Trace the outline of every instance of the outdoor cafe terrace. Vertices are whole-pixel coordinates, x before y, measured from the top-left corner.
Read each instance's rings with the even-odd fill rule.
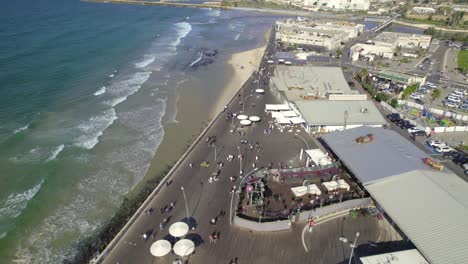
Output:
[[[258,171],[242,186],[238,210],[239,216],[248,219],[258,221],[275,221],[279,219],[286,219],[293,213],[300,211],[306,211],[339,202],[356,198],[360,198],[362,195],[349,175],[335,166],[331,166],[326,168],[302,168],[278,170],[274,169],[266,169]]]

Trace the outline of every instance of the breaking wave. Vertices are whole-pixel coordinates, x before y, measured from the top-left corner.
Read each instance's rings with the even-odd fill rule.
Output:
[[[137,92],[141,87],[141,85],[147,81],[151,75],[151,72],[137,72],[132,74],[128,79],[112,84],[107,91],[107,93],[114,98],[112,98],[104,102],[106,104],[114,107],[123,102],[131,95]]]
[[[43,183],[42,179],[41,182],[30,189],[20,193],[14,193],[9,195],[6,200],[0,202],[0,216],[11,218],[17,218],[27,206],[28,202],[37,194]]]
[[[94,96],[98,96],[104,94],[106,91],[106,87],[104,86],[102,86],[98,91],[94,92]]]
[[[30,124],[29,122],[28,124],[24,126],[14,130],[13,133],[16,134],[29,128]]]
[[[99,115],[91,117],[89,120],[82,124],[78,127],[83,134],[76,139],[74,144],[79,147],[87,149],[92,149],[99,142],[99,138],[103,133],[117,118],[116,112],[115,112],[114,108],[110,108]]]
[[[64,144],[59,145],[55,150],[54,150],[52,154],[46,161],[47,162],[54,160],[60,153],[64,148]]]

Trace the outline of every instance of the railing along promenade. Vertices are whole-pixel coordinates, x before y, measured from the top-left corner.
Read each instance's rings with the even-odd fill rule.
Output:
[[[200,4],[192,3],[181,3],[177,2],[151,1],[129,0],[83,0],[81,1],[90,2],[105,3],[122,4],[126,4],[147,5],[165,6],[180,7],[202,8],[228,9],[228,7],[224,7],[219,4],[213,3],[198,3]]]

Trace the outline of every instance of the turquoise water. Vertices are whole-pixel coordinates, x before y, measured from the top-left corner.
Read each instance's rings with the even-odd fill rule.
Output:
[[[125,194],[143,178],[164,136],[164,124],[177,121],[177,108],[174,102],[180,85],[204,70],[208,70],[210,66],[196,67],[203,52],[217,49],[219,53],[213,65],[221,65],[230,53],[257,45],[262,39],[261,33],[269,27],[275,18],[253,14],[203,9],[189,9],[89,3],[69,0],[43,0],[4,2],[0,11],[0,264],[19,260],[28,263],[59,263],[73,255],[77,241],[90,234],[115,212]],[[201,86],[208,86],[210,80],[206,80]]]

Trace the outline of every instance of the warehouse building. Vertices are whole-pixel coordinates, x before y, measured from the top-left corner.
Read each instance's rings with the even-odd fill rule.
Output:
[[[437,170],[422,161],[429,156],[395,131],[387,129],[363,126],[356,128],[327,134],[321,137],[327,147],[341,162],[372,197],[377,207],[405,238],[411,241],[427,262],[434,264],[443,264],[447,263],[458,264],[466,263],[468,256],[468,220],[468,200],[465,195],[468,191],[468,183],[447,169]],[[368,140],[364,142],[356,140],[363,136],[367,136]]]

